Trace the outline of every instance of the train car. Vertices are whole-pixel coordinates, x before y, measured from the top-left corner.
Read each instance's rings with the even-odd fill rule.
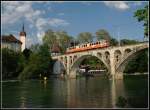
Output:
[[[101,48],[105,48],[109,46],[109,42],[106,40],[102,40],[100,41],[89,43],[87,43],[75,46],[67,48],[66,54],[78,52],[89,50]]]

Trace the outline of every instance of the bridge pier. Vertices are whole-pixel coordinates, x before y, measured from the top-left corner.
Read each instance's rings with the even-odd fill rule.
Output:
[[[123,74],[118,73],[120,74],[117,73],[113,75],[110,75],[109,79],[114,80],[122,80],[123,78]]]
[[[116,73],[115,75],[115,79],[121,79],[122,81],[123,77],[123,73]]]
[[[76,73],[73,73],[69,75],[69,78],[73,79],[76,78]]]

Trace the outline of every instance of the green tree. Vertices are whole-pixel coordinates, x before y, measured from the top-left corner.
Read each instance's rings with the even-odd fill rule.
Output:
[[[91,42],[93,41],[93,38],[91,33],[89,32],[83,32],[79,34],[77,38],[80,43]]]
[[[23,57],[22,53],[18,52],[16,52],[12,50],[5,48],[3,48],[2,51],[2,78],[5,79],[17,77],[17,76],[19,73],[17,72],[21,71],[21,68],[23,68],[24,57]]]
[[[33,52],[34,53],[38,53],[40,45],[41,44],[33,44],[35,45],[31,45],[29,49],[31,50],[31,54]]]
[[[20,74],[18,78],[21,79],[37,78],[41,73],[44,76],[49,76],[50,72],[52,71],[51,67],[52,67],[51,65],[52,61],[51,56],[50,54],[48,45],[44,44],[42,45],[41,46],[40,44],[39,49],[37,53],[31,53],[31,55],[30,55],[28,63],[24,69]]]
[[[26,59],[27,60],[28,60],[30,55],[32,51],[31,50],[26,48],[25,50],[24,48],[23,54]]]
[[[103,62],[96,57],[93,57],[92,56],[85,58],[81,63],[81,65],[90,65],[91,69],[106,69],[106,67]]]
[[[45,33],[45,35],[44,35],[42,40],[44,44],[48,45],[51,51],[53,44],[54,43],[57,41],[57,37],[54,31],[50,29],[48,29]]]
[[[130,45],[139,43],[139,41],[126,39],[122,39],[120,42],[120,45]]]
[[[147,50],[143,50],[140,55],[139,55],[134,59],[131,60],[126,67],[124,72],[126,73],[130,73],[141,72],[141,73],[149,71],[148,70],[148,50],[146,49]]]
[[[97,40],[99,40],[104,39],[109,41],[110,43],[111,37],[108,31],[104,29],[101,29],[97,31],[96,34]]]
[[[117,46],[118,45],[118,41],[114,38],[111,38],[110,41],[110,45],[113,46]]]
[[[70,43],[72,39],[73,38],[66,33],[68,32],[62,31],[59,31],[55,32],[55,33],[57,37],[57,41],[59,44],[61,48],[63,54],[65,52],[67,47],[69,47],[69,43]]]
[[[148,14],[149,6],[147,5],[142,9],[137,10],[134,14],[134,17],[136,17],[140,23],[142,21],[145,23],[143,25],[145,29],[144,30],[144,37],[147,37],[149,32],[148,31],[148,22],[149,18]]]
[[[50,51],[55,43],[59,44],[59,45],[61,49],[60,49],[63,54],[65,52],[67,47],[68,47],[70,43],[73,38],[66,33],[68,32],[62,31],[58,31],[54,32],[54,31],[50,29],[46,31],[44,36],[42,40],[43,40],[43,43],[49,46],[50,49]]]

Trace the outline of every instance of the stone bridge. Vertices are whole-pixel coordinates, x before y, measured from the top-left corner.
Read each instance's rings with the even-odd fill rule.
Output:
[[[67,76],[71,78],[75,78],[76,76],[77,71],[79,68],[79,66],[83,60],[89,56],[94,56],[96,57],[103,62],[106,67],[107,67],[108,71],[107,73],[110,78],[121,79],[123,78],[123,72],[126,66],[130,60],[134,58],[144,50],[144,49],[149,48],[149,46],[147,42],[143,42],[145,43],[141,43],[132,45],[118,46],[105,48],[90,50],[82,52],[78,52],[74,53],[61,55],[57,56],[53,56],[52,58],[53,60],[57,60],[61,62],[64,67],[64,68],[66,71]]]

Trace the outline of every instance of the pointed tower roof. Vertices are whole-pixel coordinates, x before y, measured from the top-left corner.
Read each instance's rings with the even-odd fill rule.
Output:
[[[23,22],[22,31],[20,32],[20,36],[26,36],[26,32],[24,30],[24,24]]]

